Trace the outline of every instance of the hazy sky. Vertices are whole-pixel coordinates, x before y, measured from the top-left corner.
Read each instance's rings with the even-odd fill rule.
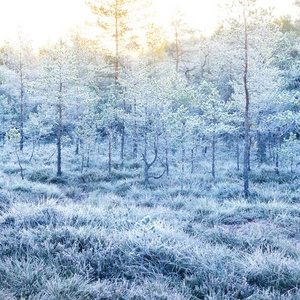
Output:
[[[5,39],[11,39],[15,37],[18,25],[22,26],[23,30],[29,38],[33,40],[36,46],[44,43],[48,40],[53,41],[67,33],[69,29],[77,24],[83,25],[85,20],[90,15],[89,9],[85,4],[85,0],[0,0],[0,9],[1,13],[0,22],[0,43]],[[187,20],[193,25],[201,29],[205,32],[209,32],[213,26],[217,24],[219,14],[217,3],[224,2],[219,0],[153,0],[157,8],[158,22],[164,24],[165,20],[172,14],[172,10],[177,4],[183,13],[187,15]],[[266,5],[275,6],[275,14],[280,14],[295,13],[295,7],[292,6],[293,0],[259,0]]]

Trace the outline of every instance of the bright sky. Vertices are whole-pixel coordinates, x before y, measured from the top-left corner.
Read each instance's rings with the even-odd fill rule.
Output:
[[[41,45],[49,41],[53,41],[66,34],[70,28],[74,27],[76,24],[83,25],[85,19],[89,12],[89,8],[85,4],[85,0],[0,0],[0,9],[1,13],[0,22],[0,42],[6,39],[15,38],[18,26],[22,27],[24,33],[34,42],[35,46]]]
[[[1,13],[0,22],[0,44],[6,39],[10,40],[16,36],[17,28],[20,24],[29,39],[33,40],[35,46],[39,46],[49,41],[54,41],[67,33],[69,29],[75,26],[76,24],[83,25],[90,13],[88,8],[85,4],[85,0],[0,0],[0,9]],[[158,23],[165,24],[166,20],[171,16],[172,12],[177,5],[187,17],[189,23],[207,33],[217,24],[219,15],[217,2],[225,2],[221,0],[153,0],[157,10]],[[275,13],[279,15],[290,13],[295,13],[295,7],[292,6],[293,0],[258,0],[270,6],[275,7]]]
[[[204,33],[210,33],[214,27],[218,24],[219,17],[223,15],[219,8],[219,4],[223,5],[225,3],[232,2],[229,0],[154,0],[158,8],[161,7],[161,10],[157,12],[162,16],[167,14],[168,15],[172,15],[172,6],[173,10],[177,4],[183,12],[187,16],[187,20],[196,27],[200,28]],[[280,15],[289,14],[294,15],[296,12],[295,6],[293,4],[294,0],[257,0],[257,3],[261,3],[262,6],[267,7],[274,7],[274,14],[279,16]]]

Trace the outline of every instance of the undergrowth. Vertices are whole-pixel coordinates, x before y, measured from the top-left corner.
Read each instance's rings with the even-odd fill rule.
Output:
[[[103,162],[81,171],[70,158],[66,167],[68,171],[61,178],[55,177],[55,170],[51,164],[43,168],[42,163],[33,168],[30,164],[24,166],[25,180],[20,180],[17,169],[9,160],[2,169],[0,184],[0,299],[41,299],[45,300],[86,299],[143,299],[147,300],[190,299],[300,299],[300,242],[299,175],[281,172],[280,177],[269,169],[258,169],[251,172],[251,194],[248,200],[243,198],[241,177],[239,172],[225,170],[214,180],[201,172],[182,178],[178,175],[154,181],[147,187],[143,184],[141,163],[130,161],[121,169],[119,164],[115,164],[111,175],[98,168]]]

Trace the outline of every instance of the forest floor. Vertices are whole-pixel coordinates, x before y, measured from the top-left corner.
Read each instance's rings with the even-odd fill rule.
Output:
[[[242,196],[242,175],[229,164],[218,171],[216,179],[211,179],[208,166],[199,168],[199,173],[187,175],[183,178],[174,174],[168,179],[153,180],[147,188],[142,183],[142,168],[135,162],[126,162],[123,170],[118,169],[116,164],[110,177],[105,171],[105,160],[80,171],[80,161],[72,154],[63,156],[69,159],[63,163],[63,178],[55,177],[55,158],[40,151],[32,161],[23,161],[25,179],[21,180],[18,164],[13,153],[2,153],[0,171],[0,300],[21,299],[43,300],[92,299],[178,300],[201,299],[300,299],[300,174],[292,174],[286,171],[276,175],[273,168],[267,166],[252,170],[250,174],[250,197],[246,201]]]

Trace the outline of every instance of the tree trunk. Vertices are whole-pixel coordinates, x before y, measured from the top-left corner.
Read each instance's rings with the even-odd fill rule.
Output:
[[[258,152],[257,151],[258,157],[258,161],[260,165],[266,163],[266,148],[267,150],[266,142],[266,138],[262,133],[258,132],[257,136],[257,140]]]
[[[76,140],[76,141],[75,155],[77,155],[79,154],[79,146],[80,140],[78,137]]]
[[[20,144],[20,151],[23,151],[24,139],[24,88],[23,75],[22,68],[22,64],[20,61],[20,83],[21,87],[20,92],[20,137],[21,135]]]
[[[169,156],[168,141],[167,136],[165,136],[165,161],[166,173],[168,177],[169,175]]]
[[[121,130],[121,141],[120,158],[121,162],[120,167],[122,171],[124,164],[124,156],[125,140],[125,125],[123,120]]]
[[[175,40],[176,54],[176,71],[178,74],[179,68],[179,52],[178,37],[178,29],[176,28],[175,36]]]
[[[118,0],[115,0],[115,11],[116,9],[115,16],[115,85],[118,85],[119,77],[118,79],[119,73],[118,75],[119,69],[119,15],[118,17],[119,4]]]
[[[275,172],[278,176],[279,174],[279,157],[280,141],[280,136],[278,133],[277,138],[276,149],[275,164]]]
[[[114,34],[115,40],[115,65],[114,63],[115,72],[114,77],[115,75],[115,83],[116,93],[118,93],[117,88],[119,85],[119,41],[120,35],[119,30],[120,22],[118,12],[119,14],[120,5],[119,0],[115,0],[115,8],[114,6],[115,12],[114,20],[115,22],[115,36]],[[124,161],[124,157],[125,137],[125,126],[124,121],[123,119],[121,126],[121,140],[120,159],[121,161],[120,168],[123,169]],[[125,101],[123,98],[123,110],[125,116]]]
[[[87,162],[86,167],[89,168],[90,168],[90,143],[88,143],[87,159]]]
[[[248,171],[251,171],[251,163],[250,159],[251,155],[251,136],[249,139],[249,143],[248,146],[249,144],[248,155]]]
[[[32,143],[32,151],[31,155],[29,159],[29,162],[31,162],[32,158],[33,160],[35,148],[36,142],[33,138]]]
[[[133,141],[133,158],[136,159],[137,159],[137,118],[136,103],[136,99],[134,99],[134,107],[133,105],[134,113],[134,124]]]
[[[20,157],[19,157],[17,149],[16,150],[16,155],[17,157],[20,170],[20,172],[22,180],[24,180],[23,168],[20,160]]]
[[[144,182],[147,187],[149,184],[149,167],[146,162],[144,165]]]
[[[150,169],[157,159],[158,155],[158,135],[156,138],[156,143],[154,143],[154,157],[151,163],[148,162],[147,157],[147,138],[145,134],[145,147],[143,156],[144,164],[144,181],[146,186],[149,185],[149,177],[150,179],[149,171]],[[158,179],[162,177],[165,171],[164,170],[163,174],[157,177],[155,176],[150,176],[156,179]]]
[[[240,169],[240,153],[239,144],[239,140],[237,136],[236,149],[236,164],[237,162],[236,168],[238,172]]]
[[[279,174],[279,162],[278,151],[277,151],[276,150],[275,163],[275,172],[278,176]],[[278,147],[277,149],[278,150]]]
[[[195,150],[194,146],[191,150],[191,174],[195,173],[194,172],[194,148]]]
[[[215,133],[213,134],[212,143],[212,176],[214,180],[215,178],[215,156],[216,140]]]
[[[185,122],[182,122],[182,128],[181,145],[181,178],[180,182],[181,188],[181,193],[183,193],[183,186],[185,170],[185,155],[186,151],[184,143],[185,127]]]
[[[85,161],[84,151],[82,151],[81,154],[81,175],[83,173],[84,167],[84,159]]]
[[[244,125],[244,131],[245,129],[244,138],[244,163],[243,168],[244,190],[244,195],[247,199],[248,198],[249,194],[249,176],[248,171],[249,161],[248,163],[249,157],[249,104],[250,100],[248,86],[248,78],[247,80],[248,72],[248,39],[247,22],[245,2],[244,0],[243,4],[243,8],[244,30],[244,64],[245,62],[244,71],[244,78],[243,76],[245,95],[245,102]]]
[[[143,156],[144,164],[144,179],[145,185],[148,185],[149,183],[149,165],[147,161],[147,128],[145,125],[144,140],[144,152]]]
[[[109,133],[108,154],[108,171],[109,175],[111,175],[111,171],[112,155],[112,127],[110,123],[109,129]]]
[[[59,92],[58,107],[58,121],[57,140],[57,176],[60,177],[62,176],[61,165],[61,145],[62,127],[62,82],[60,82]]]
[[[125,144],[125,119],[122,120],[121,131],[121,146],[120,157],[121,163],[120,168],[123,169],[124,163]],[[126,111],[126,105],[125,98],[123,95],[123,113],[125,117]]]

